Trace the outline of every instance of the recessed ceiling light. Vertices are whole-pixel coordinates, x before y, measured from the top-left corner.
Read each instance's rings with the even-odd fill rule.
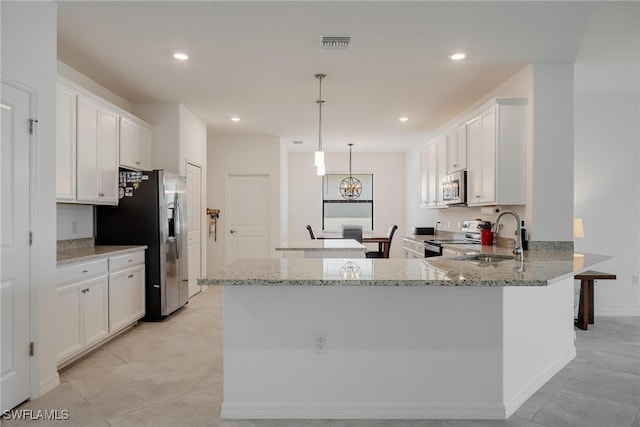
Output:
[[[408,117],[400,117],[398,120],[402,122],[407,122],[409,120]]]
[[[466,58],[466,54],[462,53],[455,53],[451,55],[450,54],[449,58],[456,61],[461,60],[465,58]]]
[[[176,59],[184,61],[185,60],[189,59],[189,57],[187,54],[180,52],[178,52],[173,55],[173,57]]]
[[[235,122],[239,122],[240,120],[240,118],[238,117],[231,117],[231,121]]]

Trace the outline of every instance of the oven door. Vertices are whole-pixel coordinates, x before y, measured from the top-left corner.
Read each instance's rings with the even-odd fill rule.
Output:
[[[424,248],[425,258],[435,257],[442,256],[443,252],[443,246],[437,243],[428,242],[424,242]]]

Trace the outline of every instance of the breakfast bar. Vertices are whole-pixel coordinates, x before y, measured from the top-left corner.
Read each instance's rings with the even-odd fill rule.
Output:
[[[229,419],[279,419],[283,418],[324,419],[505,419],[575,356],[573,321],[574,275],[608,258],[603,256],[585,254],[579,270],[574,267],[573,252],[528,252],[523,262],[511,258],[509,252],[491,248],[475,252],[464,251],[426,260],[410,259],[261,259],[240,261],[199,280],[200,285],[223,286],[224,390],[221,417]]]

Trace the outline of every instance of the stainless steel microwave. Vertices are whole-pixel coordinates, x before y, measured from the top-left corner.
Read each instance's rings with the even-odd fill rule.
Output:
[[[443,201],[448,205],[463,205],[467,203],[466,194],[466,188],[467,180],[466,171],[459,171],[445,175],[442,181],[442,187]]]

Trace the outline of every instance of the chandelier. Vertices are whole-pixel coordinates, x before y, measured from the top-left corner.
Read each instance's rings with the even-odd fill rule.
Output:
[[[356,178],[352,176],[352,149],[353,143],[349,143],[349,176],[343,179],[340,183],[339,191],[342,197],[348,200],[356,199],[361,195],[362,189],[362,185],[360,181]]]
[[[319,81],[319,98],[317,102],[319,109],[318,142],[318,149],[315,153],[315,160],[314,162],[317,169],[317,175],[321,176],[325,175],[324,153],[322,150],[322,105],[324,104],[324,100],[322,98],[322,80],[327,76],[324,74],[316,74],[315,76]]]

